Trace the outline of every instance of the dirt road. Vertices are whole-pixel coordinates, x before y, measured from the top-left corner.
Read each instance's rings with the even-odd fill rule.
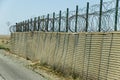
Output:
[[[17,61],[14,61],[5,55],[4,56],[5,51],[1,50],[0,51],[0,80],[48,80],[46,79],[40,75],[34,72],[33,71],[26,68],[22,65],[21,64],[16,62]]]

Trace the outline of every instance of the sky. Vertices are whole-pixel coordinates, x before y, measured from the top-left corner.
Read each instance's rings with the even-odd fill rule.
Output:
[[[6,34],[10,34],[9,30],[9,26],[7,26],[7,22],[10,22],[10,25],[14,25],[16,23],[21,21],[31,19],[29,18],[40,16],[45,15],[49,13],[52,14],[54,12],[58,13],[59,11],[60,10],[65,11],[67,7],[68,8],[71,10],[75,10],[75,6],[77,5],[81,8],[85,7],[87,2],[91,3],[89,4],[91,5],[95,4],[99,4],[100,0],[0,0],[0,35]],[[109,0],[103,0],[106,1],[111,1]]]

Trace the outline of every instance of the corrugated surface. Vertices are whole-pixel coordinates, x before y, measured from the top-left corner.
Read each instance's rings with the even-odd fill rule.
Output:
[[[47,33],[39,32],[29,32],[25,33],[12,33],[11,36],[11,49],[14,53],[24,57],[26,57],[34,61],[36,60],[40,60],[41,65],[42,64],[51,66],[55,70],[63,72],[66,75],[72,75],[75,77],[79,77],[84,79],[85,80],[119,80],[120,78],[120,34],[119,32],[105,33],[56,33],[50,32],[52,33],[45,32]]]

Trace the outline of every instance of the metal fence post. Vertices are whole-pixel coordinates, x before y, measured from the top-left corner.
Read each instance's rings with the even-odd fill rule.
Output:
[[[16,22],[16,32],[18,32],[18,24]]]
[[[77,32],[77,28],[78,16],[78,4],[76,7],[76,15],[75,19],[76,17],[75,26],[75,32]]]
[[[119,0],[116,0],[116,5],[115,18],[115,25],[114,30],[117,31],[117,26],[118,14],[119,2]]]
[[[87,33],[88,29],[88,20],[89,8],[89,2],[87,2],[87,6],[86,13],[86,30],[85,30]]]
[[[98,31],[100,32],[101,30],[101,26],[102,14],[102,10],[103,0],[100,0],[100,7],[99,20],[99,27]]]
[[[38,18],[38,30],[37,31],[41,30],[40,29],[40,15]]]
[[[22,24],[23,28],[23,32],[25,32],[25,28],[24,23],[25,23],[24,20]]]
[[[22,29],[22,22],[20,22],[20,32],[24,31]]]
[[[66,19],[66,32],[68,32],[68,31],[69,27],[68,29],[69,21],[69,8],[67,8]]]
[[[20,23],[17,23],[18,31],[19,32],[20,32],[20,28],[18,27],[20,27]]]
[[[55,19],[55,12],[53,12],[53,24],[52,22],[53,26],[52,30],[54,33],[54,29]]]
[[[30,23],[28,18],[28,25],[27,30],[29,33],[29,23]]]
[[[33,31],[33,24],[32,26],[33,21],[31,17],[30,25],[31,23],[30,31]]]
[[[46,28],[45,23],[45,16],[43,14],[42,19],[42,24],[41,28],[42,26],[42,31],[45,31]]]
[[[36,16],[34,19],[34,31],[36,31]]]
[[[48,13],[47,18],[46,29],[44,30],[48,31],[49,21],[49,15]]]
[[[25,32],[27,32],[27,21],[25,19]]]
[[[61,11],[60,9],[59,16],[59,33],[61,29]]]
[[[25,33],[26,29],[25,26],[26,28],[25,24],[25,20],[24,22],[24,31]]]

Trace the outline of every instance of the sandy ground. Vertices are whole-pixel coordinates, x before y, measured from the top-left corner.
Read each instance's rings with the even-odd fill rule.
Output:
[[[0,35],[0,47],[3,46],[1,47],[9,48],[10,46],[10,36],[8,35]]]

